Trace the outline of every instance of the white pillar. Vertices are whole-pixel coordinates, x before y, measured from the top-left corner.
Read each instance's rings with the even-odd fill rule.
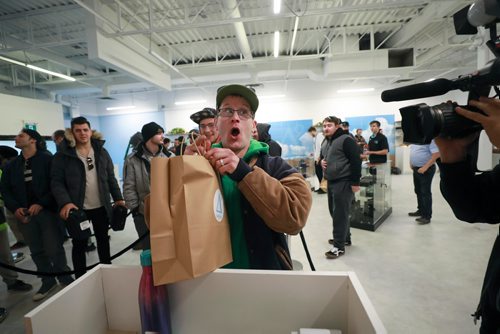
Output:
[[[478,155],[477,168],[480,170],[489,170],[493,168],[493,148],[491,143],[484,130],[481,133],[479,141],[479,151]],[[488,62],[494,58],[492,53],[484,43],[477,51],[477,61],[478,69],[483,68]],[[486,36],[488,36],[490,32],[486,32]]]

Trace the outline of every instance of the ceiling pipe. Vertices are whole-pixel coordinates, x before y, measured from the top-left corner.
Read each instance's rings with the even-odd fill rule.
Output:
[[[45,59],[51,62],[67,67],[76,71],[82,72],[92,76],[97,76],[102,75],[102,72],[96,69],[82,65],[82,64],[72,61],[64,57],[59,56],[51,52],[41,49],[31,49],[26,52],[37,56]],[[15,47],[21,47],[25,48],[30,46],[30,44],[25,42],[9,36],[5,36],[4,39],[7,45],[11,45]],[[31,63],[25,59],[22,62]]]
[[[95,17],[99,19],[109,26],[114,29],[118,29],[121,27],[119,27],[114,23],[102,15],[97,12],[93,9],[87,5],[81,0],[74,0],[74,1],[95,16]],[[189,80],[196,84],[191,78],[181,72],[173,65],[169,62],[165,60],[161,62],[163,63],[176,72],[188,80]],[[130,42],[131,41],[136,45],[147,52],[151,54],[151,49],[138,41],[134,38],[130,38]],[[154,57],[158,59],[158,56]]]
[[[253,57],[247,36],[244,26],[242,22],[233,22],[233,26],[235,30],[238,43],[240,47],[241,52],[246,60],[252,60]],[[242,18],[239,10],[237,0],[224,0],[224,4],[226,8],[231,9],[230,14],[230,18]]]

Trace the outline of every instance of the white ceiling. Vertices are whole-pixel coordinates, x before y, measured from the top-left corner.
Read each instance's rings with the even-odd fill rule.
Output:
[[[350,85],[375,85],[378,89],[388,88],[401,81],[419,82],[434,77],[453,78],[477,68],[477,36],[457,36],[454,31],[452,14],[474,1],[372,0],[282,0],[280,14],[273,14],[273,0],[73,0],[0,0],[0,55],[72,76],[76,81],[70,82],[0,60],[0,92],[42,98],[57,97],[69,101],[152,91],[174,91],[186,88],[211,87],[230,82],[261,84],[294,80],[337,81]],[[389,57],[403,58],[403,49],[410,49],[410,66],[392,68],[388,67]],[[281,33],[279,58],[273,57],[273,37],[276,30]]]

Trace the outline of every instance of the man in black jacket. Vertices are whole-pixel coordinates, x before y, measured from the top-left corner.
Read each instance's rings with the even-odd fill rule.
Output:
[[[477,134],[465,138],[455,139],[436,138],[435,142],[439,148],[441,156],[440,170],[441,174],[441,192],[450,205],[458,219],[472,223],[478,222],[496,224],[500,223],[500,163],[491,171],[476,174],[472,163],[467,156],[467,148],[477,136]],[[476,319],[482,318],[480,333],[500,333],[500,236],[497,235],[490,257],[484,280],[478,308],[475,314]],[[484,114],[469,111],[460,107],[455,108],[457,113],[481,124],[494,146],[500,147],[500,100],[481,97],[479,101],[471,100],[468,104],[482,110]]]
[[[15,216],[19,222],[19,227],[30,250],[33,261],[40,272],[60,272],[69,271],[63,244],[63,229],[59,226],[56,212],[57,208],[50,187],[50,171],[52,156],[48,151],[42,149],[43,140],[40,134],[36,131],[28,129],[22,129],[15,139],[16,147],[22,150],[21,154],[12,161],[4,168],[1,180],[1,189],[5,205]],[[34,302],[44,299],[57,285],[55,277],[42,276],[42,286],[33,297]],[[73,280],[70,275],[57,276],[61,285],[69,285]]]
[[[114,174],[113,163],[109,154],[103,146],[104,142],[97,133],[93,132],[87,119],[83,117],[76,117],[71,120],[71,130],[66,132],[65,140],[60,145],[60,150],[55,154],[51,175],[51,183],[52,191],[59,207],[59,214],[63,220],[67,220],[71,210],[84,209],[87,218],[91,221],[97,242],[98,254],[101,263],[111,263],[110,256],[110,247],[108,233],[109,222],[112,216],[112,208],[110,201],[112,196],[115,205],[126,205]],[[86,257],[85,250],[87,243],[88,237],[77,238],[73,237],[72,259],[77,278],[81,276],[86,272]]]
[[[358,147],[354,139],[345,131],[341,128],[340,119],[334,116],[329,116],[324,119],[323,124],[323,131],[326,139],[323,143],[321,151],[321,155],[324,157],[321,162],[324,172],[324,177],[328,182],[328,202],[329,208],[333,221],[333,239],[329,239],[329,243],[333,245],[332,249],[324,254],[329,259],[335,259],[345,253],[345,245],[351,245],[349,215],[352,202],[354,198],[354,193],[360,190],[361,165],[361,161]]]

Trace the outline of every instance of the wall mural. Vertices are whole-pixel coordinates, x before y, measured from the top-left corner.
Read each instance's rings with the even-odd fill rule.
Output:
[[[389,149],[390,155],[395,155],[395,128],[394,124],[395,120],[394,115],[376,115],[374,116],[370,116],[348,117],[344,120],[349,122],[350,126],[350,132],[354,134],[357,128],[363,129],[362,134],[366,141],[368,142],[370,137],[372,134],[369,123],[374,120],[380,121],[381,125],[382,133],[387,137],[389,145]]]
[[[282,146],[282,158],[286,160],[289,164],[298,169],[301,173],[307,177],[313,175],[314,171],[314,165],[313,158],[314,146],[312,138],[307,131],[312,124],[312,119],[305,120],[300,120],[273,122],[267,123],[271,125],[269,132],[273,140],[277,141]]]

